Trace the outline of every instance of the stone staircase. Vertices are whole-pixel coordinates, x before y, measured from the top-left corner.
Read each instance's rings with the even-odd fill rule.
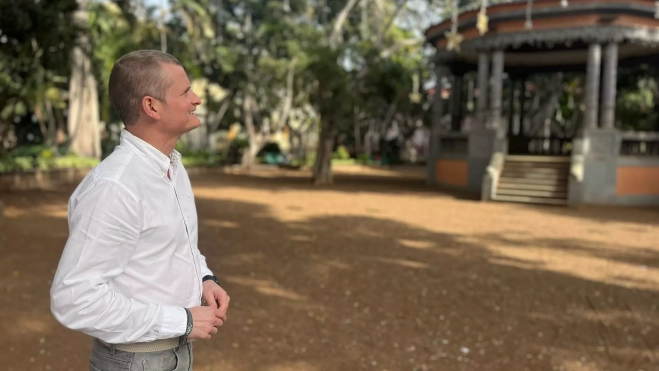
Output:
[[[558,205],[567,205],[568,181],[570,166],[570,157],[548,156],[512,156],[508,155],[505,159],[494,197],[494,201],[515,202]]]

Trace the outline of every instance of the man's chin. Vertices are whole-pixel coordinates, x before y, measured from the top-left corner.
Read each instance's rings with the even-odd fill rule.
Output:
[[[188,123],[187,130],[188,128],[187,132],[191,131],[200,127],[201,126],[201,122],[199,118],[195,117],[196,118],[192,120]]]

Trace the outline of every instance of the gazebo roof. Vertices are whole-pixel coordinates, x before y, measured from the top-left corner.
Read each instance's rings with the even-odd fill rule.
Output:
[[[654,0],[570,0],[567,7],[561,6],[561,0],[533,0],[531,16],[532,28],[526,29],[527,0],[490,5],[487,11],[489,19],[489,31],[481,36],[476,26],[479,9],[464,12],[458,16],[458,31],[463,37],[460,53],[446,50],[447,42],[445,34],[451,30],[452,23],[449,19],[431,27],[425,33],[427,41],[438,49],[437,58],[448,63],[471,65],[476,65],[479,52],[499,49],[506,51],[506,68],[541,69],[551,68],[560,69],[585,68],[588,44],[618,42],[620,63],[628,62],[635,63],[652,58],[659,54],[659,19],[655,18],[657,11]]]

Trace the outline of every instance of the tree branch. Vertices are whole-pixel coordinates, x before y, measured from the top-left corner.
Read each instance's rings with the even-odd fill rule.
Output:
[[[235,95],[235,89],[233,89],[224,99],[216,117],[210,128],[210,134],[218,129],[227,111],[232,100]]]
[[[256,132],[252,113],[251,102],[251,95],[245,91],[243,99],[243,107],[244,123],[247,130],[250,141],[256,140]]]
[[[334,24],[332,31],[329,38],[329,44],[331,49],[335,51],[341,38],[344,25],[352,8],[357,4],[358,0],[349,0],[348,2],[341,11],[336,18]]]
[[[289,64],[289,68],[287,78],[287,84],[285,101],[282,110],[277,128],[281,128],[288,120],[292,106],[294,91],[294,86],[295,66],[297,62],[297,57],[294,57]]]
[[[386,133],[387,128],[393,117],[396,111],[398,104],[400,100],[400,95],[395,98],[395,99],[393,103],[391,104],[383,122],[381,124],[381,129],[385,132],[382,134]]]
[[[405,6],[408,2],[410,0],[403,0],[396,8],[394,12],[384,25],[384,27],[382,27],[378,33],[378,45],[382,45],[384,35],[386,35],[386,34],[393,24],[393,23],[400,12]]]
[[[418,45],[423,43],[425,39],[406,39],[400,41],[386,49],[382,50],[380,53],[380,59],[385,59],[390,57],[394,53],[403,47],[412,46]]]

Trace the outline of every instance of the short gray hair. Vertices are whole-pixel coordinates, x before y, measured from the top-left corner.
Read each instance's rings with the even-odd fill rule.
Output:
[[[151,96],[163,102],[165,101],[166,93],[172,82],[164,78],[161,73],[161,64],[169,64],[182,65],[176,58],[169,54],[155,50],[139,50],[127,54],[119,58],[115,63],[112,69],[109,80],[109,97],[112,105],[126,126],[135,124],[139,118],[142,99],[146,96]]]

